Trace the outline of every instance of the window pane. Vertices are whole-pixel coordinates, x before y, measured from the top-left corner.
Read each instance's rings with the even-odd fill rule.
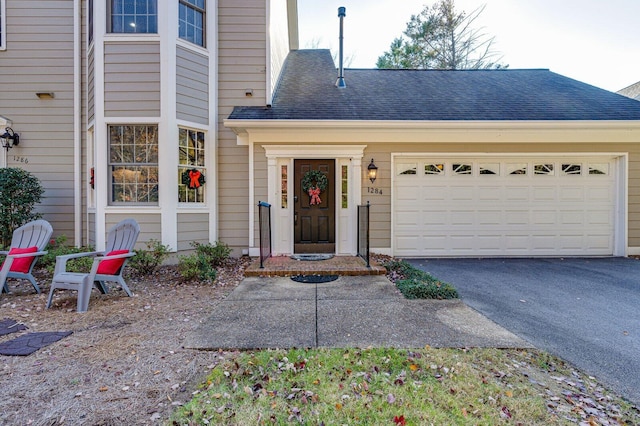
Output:
[[[537,175],[554,175],[554,164],[550,163],[548,164],[538,164],[534,165],[534,174]]]
[[[205,197],[204,184],[206,179],[205,158],[205,132],[180,128],[178,140],[179,157],[178,178],[178,192],[179,194],[178,201],[185,203],[201,203],[205,201]]]
[[[398,164],[397,167],[397,175],[415,175],[417,170],[417,164],[415,163],[410,163],[406,164]]]
[[[157,0],[112,0],[111,5],[111,33],[157,33]]]
[[[507,164],[507,174],[512,175],[526,175],[527,173],[527,164],[525,163],[513,163],[511,164]]]
[[[564,175],[580,175],[582,169],[581,164],[562,164],[562,171]]]
[[[179,31],[179,37],[190,42],[204,47],[204,26],[205,18],[204,1],[181,0],[179,4],[179,13],[178,17]]]
[[[452,166],[452,170],[455,174],[460,175],[470,175],[472,172],[472,166],[469,164],[453,164]]]
[[[157,136],[157,126],[123,125],[109,126],[109,168],[111,187],[111,203],[134,203],[157,204],[158,200]]]

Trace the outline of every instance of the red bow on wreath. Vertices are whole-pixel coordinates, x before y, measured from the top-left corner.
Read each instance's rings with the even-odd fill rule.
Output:
[[[190,189],[194,189],[200,187],[200,183],[199,180],[201,176],[201,175],[200,171],[196,170],[190,170],[189,172],[189,176],[190,180],[189,183],[189,187]]]
[[[321,191],[319,187],[316,186],[315,188],[310,188],[308,191],[310,198],[311,196],[310,204],[312,205],[321,204],[322,202],[319,196]]]

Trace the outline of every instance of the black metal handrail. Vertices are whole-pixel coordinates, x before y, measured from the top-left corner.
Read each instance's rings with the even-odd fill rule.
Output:
[[[260,247],[260,268],[264,268],[263,261],[270,257],[271,257],[272,250],[271,241],[271,219],[270,215],[271,205],[268,203],[260,201],[258,204],[259,208],[259,225]]]
[[[370,267],[370,205],[368,201],[366,205],[358,205],[358,220],[357,227],[358,231],[357,240],[358,255],[365,260],[367,267]]]

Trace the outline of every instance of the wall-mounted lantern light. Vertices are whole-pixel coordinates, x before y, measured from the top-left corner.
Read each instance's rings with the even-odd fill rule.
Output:
[[[377,177],[377,171],[378,167],[375,164],[373,158],[372,159],[370,163],[367,168],[368,170],[368,177],[373,185]]]
[[[0,142],[2,145],[7,151],[14,146],[19,145],[19,135],[13,131],[13,129],[6,126],[4,134],[0,135]]]

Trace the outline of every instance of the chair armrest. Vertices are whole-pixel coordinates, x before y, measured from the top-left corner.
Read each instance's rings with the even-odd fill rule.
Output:
[[[90,274],[93,278],[96,275],[99,263],[104,260],[112,260],[116,259],[132,257],[136,255],[136,253],[132,251],[128,252],[130,253],[125,253],[121,254],[105,256],[98,256],[94,258]]]
[[[16,254],[10,254],[12,255],[7,254],[3,264],[3,269],[5,269],[9,271],[13,263],[14,259],[21,258],[28,258],[41,256],[48,253],[47,251],[43,251],[41,252],[36,252]]]
[[[82,253],[76,253],[64,255],[56,256],[56,261],[54,273],[54,276],[60,273],[66,272],[66,264],[68,260],[76,258],[87,257],[91,257],[96,256],[102,254],[102,252],[84,252]]]
[[[7,255],[7,257],[15,258],[19,258],[32,257],[40,256],[44,255],[48,253],[48,251],[43,251],[39,252],[35,252],[18,254]]]
[[[9,251],[6,251],[2,250],[1,252],[0,250],[0,255],[8,255]]]

